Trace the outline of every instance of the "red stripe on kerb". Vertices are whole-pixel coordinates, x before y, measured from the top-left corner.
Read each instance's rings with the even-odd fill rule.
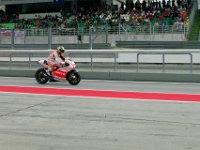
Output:
[[[200,102],[200,95],[196,94],[183,94],[163,93],[158,93],[136,92],[116,91],[112,91],[94,90],[74,89],[65,89],[51,88],[31,87],[11,86],[0,86],[0,92],[5,92],[24,93],[37,94],[65,96],[80,96],[91,97],[110,98],[114,98],[133,99],[160,100],[182,101],[187,101]]]

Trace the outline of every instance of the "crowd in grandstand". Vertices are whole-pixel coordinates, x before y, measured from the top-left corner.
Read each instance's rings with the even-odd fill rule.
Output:
[[[19,15],[17,13],[10,15],[0,9],[0,23],[6,23],[11,22],[16,23],[15,28],[23,29],[34,28],[46,28],[50,27],[55,28],[73,28],[82,27],[87,29],[91,26],[95,27],[106,24],[111,27],[115,26],[120,24],[124,26],[146,26],[147,28],[150,26],[159,27],[162,25],[171,25],[178,26],[183,24],[188,25],[188,17],[192,8],[192,4],[191,0],[172,0],[164,1],[166,0],[158,1],[149,1],[151,0],[141,2],[138,0],[134,3],[133,2],[129,3],[121,3],[121,7],[115,10],[112,4],[105,4],[101,6],[96,6],[84,11],[76,10],[71,11],[71,13],[67,13],[64,11],[61,12],[61,16],[57,16],[47,15],[44,18],[38,15],[34,18],[26,19],[22,19],[24,18],[19,19]]]

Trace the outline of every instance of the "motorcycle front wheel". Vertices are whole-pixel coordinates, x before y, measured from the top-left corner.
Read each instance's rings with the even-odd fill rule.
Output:
[[[43,68],[38,69],[35,73],[35,77],[36,81],[40,84],[44,84],[48,82],[49,78],[47,77],[46,72]]]
[[[74,71],[68,73],[66,78],[71,85],[78,85],[81,79],[81,77],[79,73]]]

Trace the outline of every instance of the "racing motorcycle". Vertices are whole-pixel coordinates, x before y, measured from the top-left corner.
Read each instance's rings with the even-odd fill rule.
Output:
[[[39,60],[38,59],[37,64],[39,64],[43,67],[41,68],[39,68],[35,73],[35,77],[36,81],[40,84],[44,84],[48,82],[62,82],[67,80],[71,85],[78,85],[81,79],[81,77],[77,70],[75,69],[76,67],[76,65],[74,61],[70,59],[66,59],[64,63],[61,68],[58,68],[58,69],[54,71],[50,74],[47,71],[49,66],[47,60]]]

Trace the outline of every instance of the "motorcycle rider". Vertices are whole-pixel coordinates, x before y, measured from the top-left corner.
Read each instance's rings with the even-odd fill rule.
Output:
[[[63,46],[60,46],[52,52],[50,54],[47,60],[49,66],[48,69],[47,73],[50,75],[51,75],[51,73],[61,67],[65,64],[65,59],[64,55],[65,49]]]

